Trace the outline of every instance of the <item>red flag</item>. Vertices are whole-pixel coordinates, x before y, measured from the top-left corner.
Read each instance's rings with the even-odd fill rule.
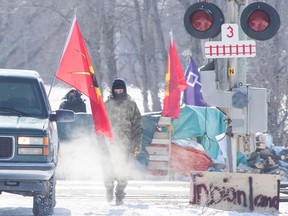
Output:
[[[112,138],[112,133],[110,125],[99,87],[96,78],[83,38],[79,27],[78,22],[75,15],[70,31],[64,50],[56,76],[58,79],[63,81],[71,86],[75,88],[84,94],[89,97],[96,134]]]
[[[178,118],[180,110],[180,102],[181,92],[187,88],[187,85],[178,56],[178,55],[174,42],[172,35],[171,36],[171,40],[169,48],[168,58],[166,71],[165,84],[165,94],[164,98],[162,116],[165,116],[173,118]]]

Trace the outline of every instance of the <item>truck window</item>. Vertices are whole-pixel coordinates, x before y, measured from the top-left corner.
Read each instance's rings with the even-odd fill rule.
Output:
[[[40,90],[36,80],[25,79],[9,78],[0,78],[0,107],[3,109],[12,109],[18,111],[27,115],[36,116],[44,116],[45,114],[43,103],[43,98],[40,97],[41,94],[39,92]]]

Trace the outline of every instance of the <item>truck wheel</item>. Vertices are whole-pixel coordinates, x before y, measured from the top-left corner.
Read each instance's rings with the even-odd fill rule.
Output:
[[[53,214],[53,211],[56,204],[55,194],[55,190],[56,180],[54,174],[48,182],[48,191],[43,193],[38,193],[34,194],[33,203],[33,212],[34,216],[48,216]]]

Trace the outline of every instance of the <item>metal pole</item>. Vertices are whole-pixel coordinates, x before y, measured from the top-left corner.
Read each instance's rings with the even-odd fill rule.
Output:
[[[238,60],[241,62],[240,65],[237,58],[229,58],[227,61],[227,89],[229,90],[240,85],[245,85],[246,83],[245,59]],[[237,151],[239,144],[239,134],[233,134],[233,130],[231,122],[229,122],[228,127],[226,134],[228,138],[227,139],[227,170],[230,172],[237,173]],[[241,5],[246,5],[246,0],[228,0],[228,8],[227,6],[228,12],[227,23],[232,23],[238,24],[239,28],[240,28],[239,16],[241,8]],[[228,108],[226,114],[230,120],[232,109]],[[229,75],[228,72],[229,69],[233,69],[235,72],[233,76]]]
[[[228,0],[228,8],[227,6],[228,12],[227,23],[234,23],[238,24],[238,6],[236,2],[236,0]],[[228,76],[228,73],[227,74],[227,84],[228,89],[230,89],[235,86],[237,79],[236,81],[236,76]],[[231,68],[236,69],[237,67],[237,58],[229,58],[227,64],[227,72],[228,72],[228,68]]]

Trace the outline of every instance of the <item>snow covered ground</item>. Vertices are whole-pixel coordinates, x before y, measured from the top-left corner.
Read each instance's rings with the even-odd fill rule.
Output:
[[[122,206],[116,206],[114,202],[108,203],[105,200],[105,189],[103,185],[101,166],[97,154],[97,149],[93,143],[82,139],[83,143],[75,142],[61,144],[61,155],[57,171],[57,175],[58,179],[56,189],[57,204],[54,211],[54,216],[186,216],[190,215],[219,216],[257,216],[264,215],[268,216],[273,215],[254,212],[250,213],[244,213],[224,211],[189,204],[190,185],[189,179],[185,178],[175,181],[169,181],[164,178],[159,178],[148,176],[136,169],[132,169],[132,174],[126,192],[125,204]],[[4,193],[0,196],[0,216],[32,216],[32,209],[33,201],[31,197],[24,197],[23,196]],[[279,216],[288,215],[288,203],[280,203],[280,207]]]
[[[130,181],[126,191],[127,195],[124,206],[116,206],[114,202],[108,203],[105,200],[105,191],[101,181],[75,181],[67,180],[57,182],[57,204],[53,216],[129,216],[189,216],[193,215],[216,216],[249,216],[272,215],[270,214],[261,214],[256,212],[252,213],[245,213],[222,211],[204,207],[189,205],[189,182],[171,181]],[[3,193],[0,197],[0,216],[32,216],[32,198]],[[288,207],[287,203],[280,203],[280,216],[288,215]]]

